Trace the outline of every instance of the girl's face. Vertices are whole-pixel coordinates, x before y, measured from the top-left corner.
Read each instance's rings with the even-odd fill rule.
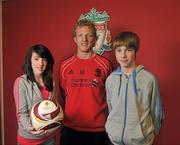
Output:
[[[31,64],[34,75],[35,76],[42,76],[42,75],[45,70],[47,66],[47,59],[41,57],[35,52],[33,52],[32,55],[31,60]]]

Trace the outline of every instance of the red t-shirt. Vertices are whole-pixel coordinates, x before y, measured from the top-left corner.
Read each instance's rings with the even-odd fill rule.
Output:
[[[42,96],[44,100],[47,99],[48,99],[49,93],[49,92],[46,88],[46,86],[42,86],[41,90]]]
[[[105,89],[105,80],[112,70],[112,66],[110,62],[106,59],[96,54],[95,56],[89,59],[79,59],[76,55],[64,61],[61,66],[60,71],[60,79],[61,85],[63,89],[63,93],[65,97],[65,108],[64,113],[65,111],[64,125],[71,128],[82,131],[105,131],[104,127],[107,116],[108,111],[107,107]]]

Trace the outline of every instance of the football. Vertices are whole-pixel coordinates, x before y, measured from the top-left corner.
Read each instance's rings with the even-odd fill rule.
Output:
[[[63,120],[64,116],[62,108],[58,103],[51,100],[44,100],[42,101],[37,103],[32,107],[31,114],[30,114],[32,126],[37,130],[42,130],[40,129],[47,130],[48,132],[52,132],[59,128],[61,125],[61,121]]]

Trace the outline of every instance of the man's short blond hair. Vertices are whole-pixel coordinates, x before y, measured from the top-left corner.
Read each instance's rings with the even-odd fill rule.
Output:
[[[74,27],[72,35],[73,35],[74,38],[76,35],[76,29],[79,27],[87,26],[92,30],[94,37],[97,37],[96,30],[96,28],[94,24],[92,24],[94,23],[86,19],[80,19],[82,20],[78,20]]]

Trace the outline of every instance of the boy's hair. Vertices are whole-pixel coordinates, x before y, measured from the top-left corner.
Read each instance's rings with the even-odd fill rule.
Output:
[[[37,53],[40,57],[47,59],[47,66],[44,72],[43,73],[43,80],[47,89],[47,90],[52,91],[53,89],[53,71],[54,59],[51,53],[47,47],[43,45],[39,44],[32,46],[28,51],[25,58],[24,63],[22,67],[24,74],[28,75],[27,76],[27,79],[33,82],[35,82],[39,85],[36,80],[32,69],[31,59],[32,55],[33,52]]]
[[[82,19],[78,20],[74,27],[72,35],[73,35],[74,38],[76,35],[76,31],[77,27],[80,27],[87,26],[92,30],[94,37],[97,37],[96,30],[96,28],[94,24],[92,24],[94,23],[86,19]]]
[[[140,41],[139,37],[136,33],[128,31],[124,31],[124,32],[119,33],[115,38],[113,42],[113,47],[115,48],[123,46],[127,46],[125,47],[133,49],[135,50],[135,54],[138,50],[140,45]]]

